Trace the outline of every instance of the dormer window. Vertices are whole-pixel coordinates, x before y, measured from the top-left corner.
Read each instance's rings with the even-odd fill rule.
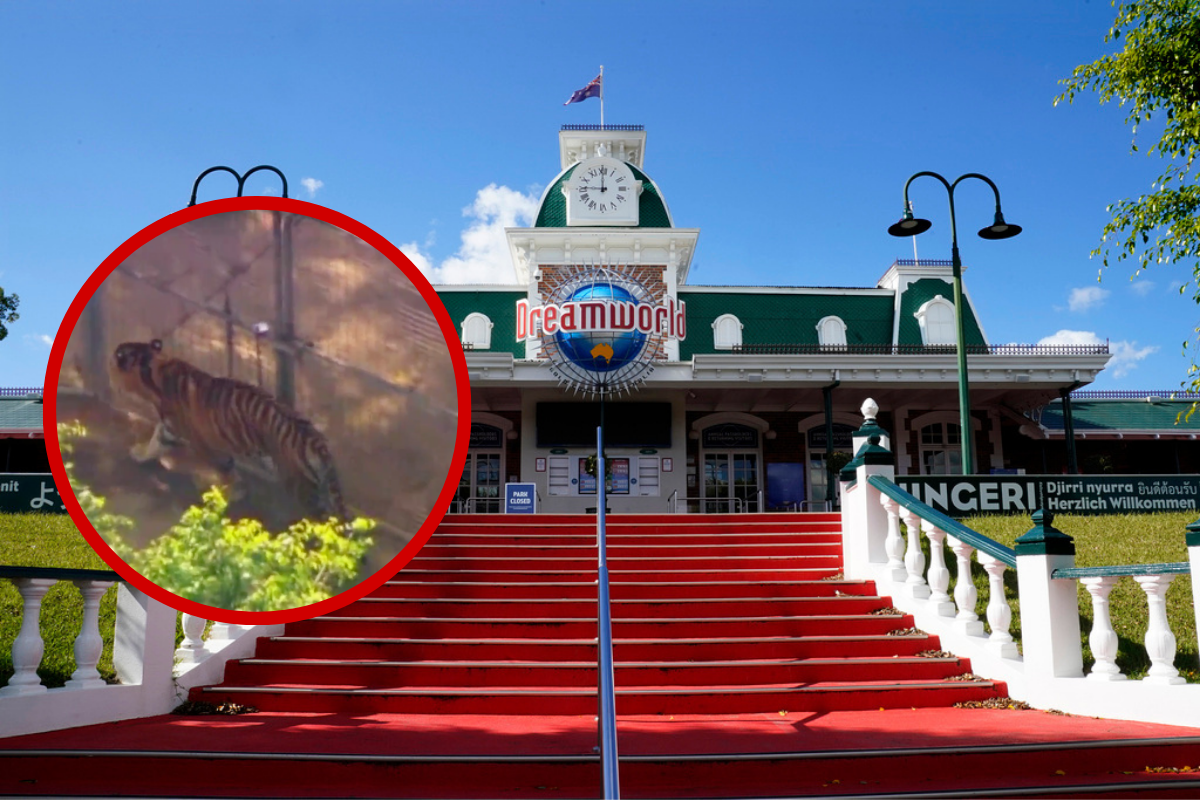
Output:
[[[741,346],[743,325],[737,317],[731,314],[724,314],[717,318],[712,324],[714,340],[714,349],[721,350],[730,350]]]
[[[953,304],[941,295],[938,295],[921,306],[914,315],[918,321],[922,337],[923,344],[927,346],[940,345],[954,345],[956,341],[955,312]]]
[[[485,314],[474,312],[466,317],[462,324],[462,341],[464,349],[479,350],[490,350],[491,335],[494,324]]]
[[[827,316],[820,320],[816,326],[820,346],[847,346],[847,327],[844,321],[836,316]]]

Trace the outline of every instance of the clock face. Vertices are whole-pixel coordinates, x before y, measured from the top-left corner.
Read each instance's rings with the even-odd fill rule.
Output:
[[[583,162],[576,168],[567,187],[568,203],[568,224],[600,224],[637,224],[640,182],[634,179],[631,169],[625,164],[615,159],[600,157]]]

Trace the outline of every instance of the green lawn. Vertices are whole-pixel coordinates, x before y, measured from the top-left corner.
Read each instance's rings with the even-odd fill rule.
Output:
[[[109,569],[82,537],[67,515],[29,513],[25,514],[0,514],[0,564],[8,566],[28,566],[97,569]],[[63,685],[75,669],[74,643],[82,624],[83,603],[78,589],[70,582],[59,582],[52,587],[44,599],[41,612],[41,630],[46,650],[38,672],[44,683],[51,688]],[[19,631],[22,615],[22,600],[14,586],[8,580],[0,580],[0,685],[6,684],[12,675],[11,646]],[[114,584],[105,594],[101,603],[100,629],[104,637],[104,651],[98,666],[101,676],[110,681],[115,679],[112,663],[112,646],[117,588]]]
[[[1195,520],[1195,513],[1190,512],[1099,516],[1063,515],[1054,519],[1054,526],[1074,539],[1076,547],[1076,566],[1092,567],[1188,561],[1184,526]],[[1121,578],[1110,593],[1110,616],[1119,638],[1117,664],[1131,678],[1143,678],[1150,665],[1143,643],[1148,620],[1146,596],[1132,578]],[[1177,642],[1175,666],[1189,682],[1200,683],[1196,626],[1191,593],[1191,576],[1184,574],[1174,578],[1167,595],[1168,618]],[[1017,537],[1032,528],[1032,521],[1026,516],[993,516],[964,519],[963,524],[1011,548]],[[1080,583],[1078,588],[1085,670],[1090,668],[1094,660],[1087,642],[1093,619],[1091,597]],[[1011,569],[1006,571],[1006,589],[1013,612],[1012,635],[1020,641],[1020,619],[1016,601],[1016,573]],[[977,613],[986,621],[987,575],[976,562],[971,570],[980,595]],[[950,591],[952,595],[957,571],[954,556],[946,547],[946,560],[952,576]]]

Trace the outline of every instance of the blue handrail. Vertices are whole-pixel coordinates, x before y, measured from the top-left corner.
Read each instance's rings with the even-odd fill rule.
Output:
[[[616,800],[620,797],[618,756],[616,731],[614,667],[609,582],[606,551],[606,508],[605,465],[602,427],[597,427],[597,472],[598,496],[597,519],[599,632],[599,716],[598,721],[602,763],[604,796],[606,800]]]

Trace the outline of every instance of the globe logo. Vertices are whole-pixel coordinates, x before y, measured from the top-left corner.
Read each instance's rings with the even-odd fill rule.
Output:
[[[636,330],[626,331],[590,331],[566,332],[560,331],[555,334],[557,344],[562,354],[575,365],[594,372],[605,373],[615,371],[635,361],[641,353],[647,340],[647,335]],[[569,296],[568,301],[609,300],[620,302],[636,302],[634,296],[624,287],[607,283],[594,283],[579,287]]]

